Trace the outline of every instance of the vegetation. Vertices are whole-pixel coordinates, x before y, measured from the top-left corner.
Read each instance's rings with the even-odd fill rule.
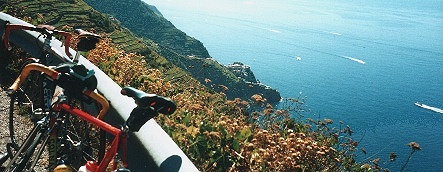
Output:
[[[13,0],[0,0],[0,6],[2,11],[22,19],[35,25],[40,24],[48,24],[53,25],[58,29],[69,31],[78,28],[88,30],[93,29],[98,33],[106,33],[119,48],[129,52],[135,52],[147,57],[150,56],[151,51],[158,53],[170,63],[180,68],[170,74],[180,73],[179,76],[191,75],[200,82],[218,92],[222,91],[231,99],[238,97],[246,99],[255,94],[261,94],[268,99],[269,102],[274,104],[280,100],[280,95],[276,90],[267,88],[261,85],[252,86],[238,78],[224,66],[213,60],[210,60],[207,51],[199,41],[186,35],[186,34],[174,27],[170,22],[163,18],[159,12],[155,8],[144,3],[140,0],[118,1],[86,1],[93,5],[97,5],[102,10],[107,10],[112,16],[103,14],[97,11],[81,0],[35,0],[31,1]],[[126,28],[130,29],[143,38],[138,38]],[[139,16],[131,15],[133,11],[137,11],[143,18]],[[220,84],[230,89],[226,90],[219,87]],[[211,84],[204,81],[208,79],[211,80]]]
[[[156,119],[167,132],[202,171],[224,171],[228,170],[241,171],[248,170],[273,171],[300,170],[304,169],[317,170],[327,169],[331,170],[350,169],[359,167],[353,159],[353,152],[358,144],[349,137],[351,133],[349,128],[333,129],[329,126],[333,121],[328,119],[316,121],[311,119],[308,125],[290,118],[290,112],[298,111],[303,109],[303,101],[296,99],[290,99],[284,109],[275,110],[258,95],[254,96],[254,101],[249,102],[238,99],[228,101],[224,95],[214,93],[194,80],[187,82],[175,82],[165,80],[162,72],[156,69],[145,70],[147,64],[143,62],[144,57],[131,53],[126,53],[110,46],[110,40],[101,42],[96,49],[89,52],[88,59],[100,66],[105,72],[120,84],[136,86],[154,93],[170,97],[177,102],[179,108],[172,119],[161,116]],[[260,112],[253,112],[247,111],[247,107],[261,107],[265,109]],[[347,139],[339,140],[342,136]]]
[[[195,79],[218,92],[224,91],[228,98],[233,99],[237,97],[244,99],[248,99],[255,94],[262,94],[270,103],[275,104],[281,99],[280,95],[275,89],[269,89],[262,85],[253,85],[245,82],[237,77],[223,65],[213,60],[208,53],[206,49],[201,42],[187,35],[183,32],[175,27],[172,23],[165,19],[155,7],[147,4],[140,0],[128,0],[124,1],[104,0],[99,1],[93,0],[84,0],[89,4],[96,9],[105,13],[112,15],[112,18],[116,19],[123,25],[139,36],[145,39],[149,39],[155,42],[152,46],[156,46],[155,52],[166,58],[175,65],[190,73]],[[223,86],[225,86],[229,89],[225,91]],[[211,83],[205,81],[209,79]]]
[[[165,19],[159,11],[153,6],[147,4],[140,0],[127,0],[123,1],[105,0],[98,1],[96,0],[86,0],[84,1],[94,8],[100,11],[111,15],[136,34],[142,37],[151,39],[167,49],[169,49],[173,52],[186,56],[190,56],[191,55],[202,58],[209,58],[210,56],[208,52],[201,42],[187,35],[183,32],[175,28],[172,23]]]
[[[303,97],[286,99],[280,108],[276,109],[260,95],[256,94],[243,100],[238,98],[229,100],[225,94],[230,88],[219,84],[214,85],[212,79],[206,79],[202,81],[195,79],[162,56],[156,51],[161,51],[158,46],[148,40],[137,38],[118,23],[92,9],[78,4],[84,4],[79,0],[65,0],[59,4],[52,0],[5,2],[0,1],[2,10],[35,24],[44,23],[50,21],[59,28],[70,29],[80,27],[90,28],[106,37],[98,46],[87,55],[88,59],[99,67],[120,85],[131,85],[145,91],[169,97],[178,103],[178,109],[172,117],[158,116],[156,120],[201,171],[373,171],[388,170],[379,166],[379,159],[375,159],[368,162],[359,162],[355,160],[358,143],[352,139],[353,130],[342,122],[335,122],[330,119],[317,119],[291,118],[289,114],[303,114],[305,102]],[[55,11],[70,9],[55,19],[48,19],[44,16],[40,17],[36,9],[43,9],[50,8]],[[75,22],[68,19],[71,12],[78,14],[74,19],[84,18],[85,22]],[[199,59],[194,66],[205,66],[212,63],[204,59]],[[412,150],[410,156],[420,148],[417,143],[410,143]],[[391,161],[395,160],[396,154],[392,153],[390,157]],[[408,162],[404,162],[404,169]]]

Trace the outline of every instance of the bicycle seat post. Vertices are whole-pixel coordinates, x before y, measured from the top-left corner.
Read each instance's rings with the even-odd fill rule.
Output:
[[[44,40],[45,39],[43,47],[44,51],[49,51],[51,48],[50,42],[50,38],[48,36],[44,36]]]
[[[80,52],[76,50],[76,53],[73,60],[73,63],[77,64],[79,60],[80,54]]]
[[[43,50],[45,54],[44,55],[43,63],[46,64],[49,60],[50,56],[49,58],[50,54],[47,52],[50,52],[51,48],[51,38],[53,38],[49,35],[43,34],[43,38],[45,39],[43,45]]]

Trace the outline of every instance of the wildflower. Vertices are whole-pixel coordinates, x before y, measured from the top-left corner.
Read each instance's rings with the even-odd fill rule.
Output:
[[[371,162],[375,165],[378,166],[378,164],[380,160],[380,158],[376,158],[378,159],[375,159]]]
[[[316,153],[320,155],[325,155],[325,152],[321,151],[317,151]]]
[[[333,120],[331,119],[324,119],[325,122],[329,124],[332,124],[333,122]]]
[[[407,145],[409,146],[413,149],[411,150],[421,150],[421,149],[418,143],[414,142],[411,142]]]
[[[365,149],[363,148],[361,148],[361,150],[365,155],[367,153]]]
[[[224,85],[219,85],[218,87],[222,89],[224,91],[228,91],[229,90],[228,87],[227,87]]]
[[[368,164],[365,164],[360,167],[362,169],[366,169],[370,170],[371,168],[372,167]]]
[[[250,97],[256,102],[263,102],[264,101],[261,95],[255,94],[254,95]]]
[[[395,161],[395,160],[397,156],[394,152],[391,152],[389,158],[391,162]]]

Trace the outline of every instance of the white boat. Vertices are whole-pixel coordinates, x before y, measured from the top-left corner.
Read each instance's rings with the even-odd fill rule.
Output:
[[[414,103],[416,106],[423,107],[423,104],[419,102],[417,102]]]
[[[418,106],[422,108],[434,111],[434,112],[443,113],[443,109],[442,109],[435,107],[429,106],[419,102],[417,102],[413,103],[417,106]]]

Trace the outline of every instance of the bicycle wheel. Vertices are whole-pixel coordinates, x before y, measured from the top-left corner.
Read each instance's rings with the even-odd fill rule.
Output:
[[[39,121],[48,114],[43,109],[51,109],[49,104],[47,108],[44,107],[44,97],[43,85],[46,84],[46,89],[51,89],[51,85],[49,81],[44,81],[44,76],[39,72],[35,71],[31,71],[25,81],[20,86],[18,90],[14,94],[10,95],[9,122],[8,126],[10,139],[11,142],[7,144],[8,157],[10,158],[8,165],[14,169],[18,166],[17,170],[12,171],[19,171],[23,170],[20,162],[27,162],[31,157],[24,156],[31,153],[25,153],[38,148],[31,146],[38,144],[31,141],[35,140],[41,140],[35,137],[42,137],[37,133],[42,126],[36,125],[37,121]],[[36,59],[27,59],[22,64],[22,68],[30,63],[35,63]],[[38,168],[42,169],[48,163],[40,163]],[[46,152],[44,155],[46,160],[47,158]],[[35,159],[40,159],[41,153],[40,156]]]
[[[12,172],[33,171],[34,167],[41,158],[43,151],[47,141],[48,135],[47,128],[42,119],[42,123],[35,126],[34,128],[23,143],[18,151],[14,155],[11,159],[8,164],[5,168],[5,172]],[[36,150],[38,150],[36,155],[35,152]],[[43,168],[38,170],[39,171],[43,170]]]
[[[77,169],[88,161],[93,161],[100,162],[104,154],[106,147],[106,138],[103,134],[105,133],[93,125],[74,115],[70,114],[65,115],[63,131],[59,131],[63,135],[60,138],[61,145],[63,145],[59,152],[59,159],[63,159],[65,163],[70,166],[74,169]],[[70,104],[72,105],[78,104],[81,110],[87,111],[86,105],[95,106],[92,104],[88,104],[84,102],[80,102],[77,100]]]
[[[45,114],[40,110],[43,109],[43,92],[42,88],[43,80],[42,82],[43,76],[38,72],[32,71],[17,91],[17,92],[10,96],[11,98],[9,112],[9,133],[12,147],[16,150],[23,142],[26,137],[26,133],[29,133],[30,131],[29,125],[35,124],[35,122],[41,119]],[[34,61],[28,60],[30,61],[25,62],[23,66],[24,66]]]

